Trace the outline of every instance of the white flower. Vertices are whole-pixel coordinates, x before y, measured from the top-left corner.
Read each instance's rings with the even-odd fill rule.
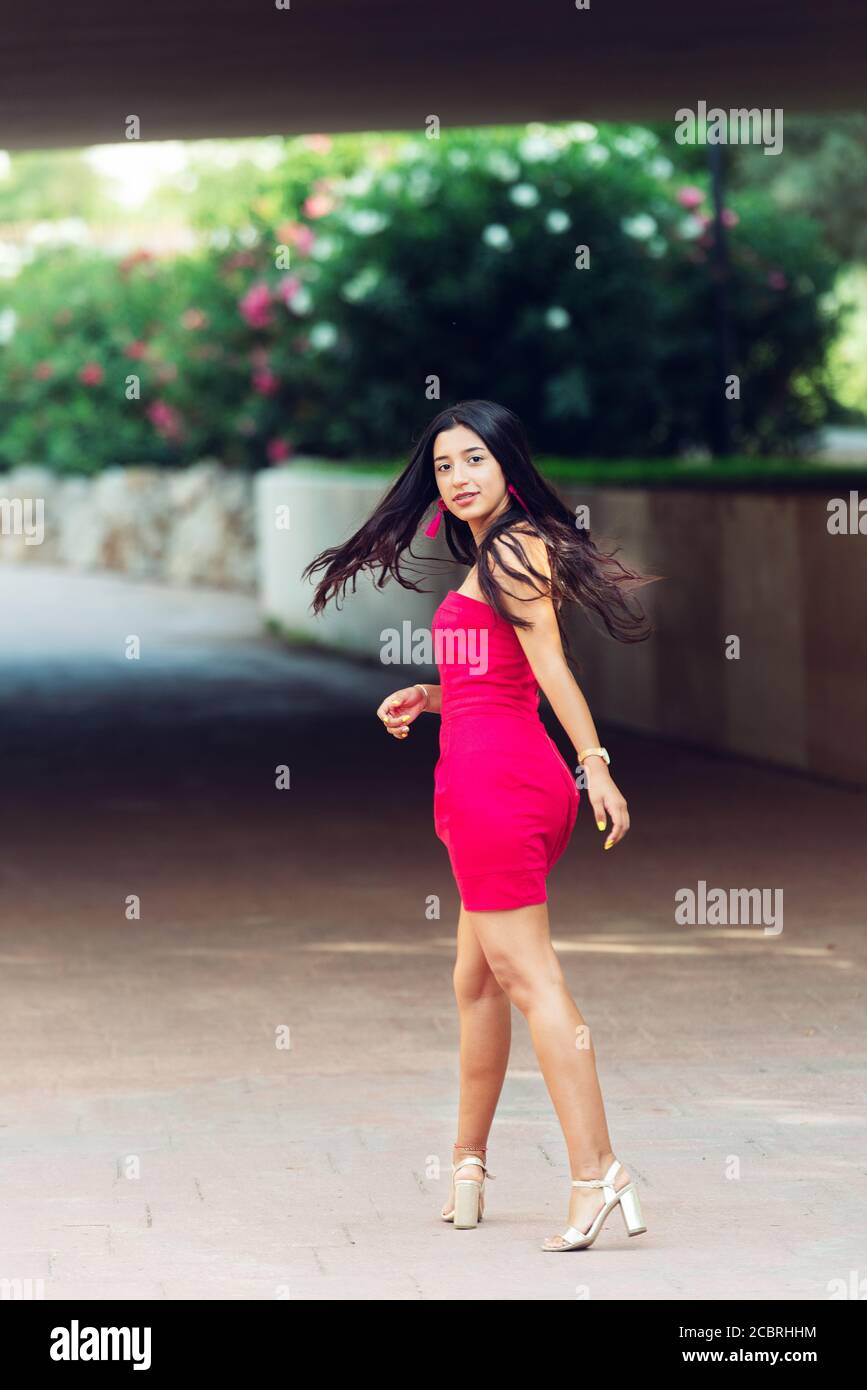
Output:
[[[633,158],[642,154],[644,148],[643,143],[633,137],[627,136],[617,136],[614,140],[614,145],[618,152],[627,157]]]
[[[365,197],[369,194],[374,182],[372,171],[368,169],[361,169],[354,175],[343,180],[341,191],[350,196]]]
[[[18,321],[18,317],[14,309],[8,307],[0,312],[0,344],[8,344],[14,336]]]
[[[567,310],[560,306],[552,306],[547,309],[544,317],[546,326],[550,329],[555,330],[562,330],[570,326],[571,322],[571,317]]]
[[[334,254],[338,247],[338,241],[335,237],[324,234],[321,234],[315,237],[310,253],[312,258],[318,260],[327,260]]]
[[[313,325],[309,333],[309,340],[312,347],[321,350],[330,348],[336,343],[338,335],[336,327],[333,323],[323,321]]]
[[[553,233],[557,233],[565,231],[572,225],[572,221],[569,215],[563,209],[553,209],[546,214],[545,225],[547,230]]]
[[[358,235],[367,236],[380,232],[388,223],[387,217],[382,213],[373,209],[358,209],[349,212],[346,217],[346,222],[350,229]]]
[[[380,182],[382,189],[390,195],[396,195],[401,191],[403,184],[400,174],[393,170],[389,170],[381,175]]]
[[[482,238],[486,245],[499,250],[507,250],[512,248],[512,239],[508,228],[501,224],[490,224],[483,231]]]
[[[616,137],[614,142],[617,149],[623,154],[631,157],[651,152],[659,143],[659,139],[653,132],[641,127],[636,126],[631,128],[630,132]]]
[[[643,240],[653,237],[657,230],[657,221],[647,213],[640,213],[630,217],[621,219],[621,227],[625,234],[636,239]]]
[[[601,165],[607,162],[610,156],[606,147],[597,143],[593,143],[586,146],[586,158],[589,163],[597,165]]]
[[[292,296],[291,302],[287,302],[287,309],[291,314],[302,315],[309,313],[312,307],[312,297],[309,290],[305,286],[301,286]]]
[[[10,242],[0,242],[0,279],[11,279],[18,275],[23,266],[33,260],[35,253],[21,245]]]
[[[573,141],[581,143],[586,143],[595,139],[598,132],[596,126],[587,122],[573,122],[567,128],[567,133]]]
[[[418,166],[411,171],[408,178],[407,185],[410,196],[418,201],[427,198],[436,191],[438,184],[428,169],[423,166]]]
[[[33,245],[54,245],[61,242],[82,245],[88,240],[88,230],[86,222],[78,218],[66,218],[52,221],[43,221],[33,224],[26,233],[26,241]]]
[[[504,150],[494,150],[487,156],[486,165],[489,173],[505,182],[513,181],[520,175],[521,167],[519,163]]]
[[[690,215],[682,219],[678,226],[678,230],[681,236],[685,239],[691,240],[696,238],[704,232],[705,228],[703,223],[699,218]]]
[[[455,149],[448,152],[448,160],[455,168],[466,169],[471,162],[469,153],[462,149]]]
[[[537,188],[531,184],[527,183],[521,183],[513,186],[509,191],[509,196],[512,201],[518,205],[524,207],[529,207],[537,205],[540,200],[540,195]]]
[[[653,176],[661,180],[666,180],[670,178],[674,170],[674,165],[668,158],[662,155],[658,155],[651,160],[649,168]]]
[[[541,127],[535,125],[528,127],[528,135],[519,143],[519,153],[526,162],[534,162],[549,161],[557,158],[559,153],[557,142]]]
[[[366,298],[376,289],[381,279],[381,272],[377,267],[369,266],[359,271],[355,276],[342,287],[341,293],[343,297],[351,302],[359,302]]]

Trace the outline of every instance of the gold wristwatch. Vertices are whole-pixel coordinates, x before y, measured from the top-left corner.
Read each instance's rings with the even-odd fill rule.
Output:
[[[602,747],[585,748],[577,754],[579,763],[583,765],[584,761],[588,756],[593,755],[599,756],[604,760],[605,764],[610,766],[610,758],[606,749]]]

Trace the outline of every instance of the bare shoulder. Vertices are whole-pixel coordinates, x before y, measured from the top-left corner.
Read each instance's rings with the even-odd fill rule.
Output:
[[[521,582],[537,589],[540,582],[533,571],[550,580],[551,568],[547,545],[539,535],[524,524],[519,523],[505,530],[492,544],[491,572],[498,582],[508,581]]]
[[[489,562],[491,574],[499,588],[506,608],[515,615],[527,618],[547,608],[553,614],[550,595],[551,565],[546,543],[540,536],[525,525],[518,523],[501,533],[491,545]]]

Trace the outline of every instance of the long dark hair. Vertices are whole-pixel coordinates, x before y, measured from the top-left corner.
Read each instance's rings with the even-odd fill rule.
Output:
[[[577,528],[574,515],[533,465],[525,432],[520,419],[508,408],[488,400],[471,400],[441,411],[425,428],[410,461],[361,528],[344,543],[325,550],[304,568],[303,579],[325,569],[310,606],[317,615],[333,597],[338,605],[350,582],[355,593],[357,573],[380,570],[375,586],[381,589],[390,576],[407,589],[420,590],[401,570],[401,558],[406,551],[417,561],[411,546],[425,512],[440,497],[433,460],[433,445],[438,433],[462,424],[480,437],[526,505],[526,511],[509,493],[509,507],[490,524],[478,545],[467,522],[444,510],[445,539],[452,556],[463,565],[478,564],[478,585],[493,609],[514,626],[529,627],[529,621],[512,615],[503,605],[501,586],[490,570],[494,558],[505,573],[519,580],[523,576],[503,558],[507,549],[537,582],[533,592],[551,597],[560,622],[561,605],[573,601],[599,617],[612,637],[624,642],[644,641],[653,630],[640,605],[629,602],[629,591],[658,577],[637,573],[597,546],[586,529]],[[532,566],[520,541],[521,533],[538,535],[546,542],[551,570],[550,579]]]

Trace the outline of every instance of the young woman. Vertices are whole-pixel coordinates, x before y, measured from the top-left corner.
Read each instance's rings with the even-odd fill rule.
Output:
[[[614,781],[587,704],[567,665],[561,621],[562,605],[575,602],[592,611],[620,641],[638,641],[650,634],[646,618],[628,599],[629,590],[648,580],[598,548],[532,463],[523,427],[513,412],[491,401],[469,401],[442,412],[426,428],[410,462],[365,524],[345,544],[324,551],[304,571],[305,577],[324,569],[311,606],[318,614],[360,571],[380,569],[377,588],[391,575],[405,588],[419,589],[401,573],[400,563],[432,501],[437,511],[425,534],[433,535],[444,517],[450,554],[471,568],[461,589],[448,592],[431,625],[441,685],[415,685],[389,694],[376,712],[390,736],[403,741],[422,712],[440,714],[440,757],[433,776],[435,833],[445,843],[461,898],[454,983],[460,1018],[460,1100],[450,1196],[441,1215],[460,1229],[474,1227],[483,1213],[487,1140],[509,1061],[512,1003],[526,1016],[537,1058],[564,1134],[573,1179],[567,1230],[541,1245],[546,1252],[586,1248],[595,1240],[608,1214],[619,1206],[630,1236],[645,1231],[635,1185],[612,1151],[589,1030],[569,993],[549,935],[545,877],[565,849],[575,822],[580,796],[575,780],[538,716],[539,692],[543,691],[574,747],[606,851],[621,843],[630,826],[626,801]]]

